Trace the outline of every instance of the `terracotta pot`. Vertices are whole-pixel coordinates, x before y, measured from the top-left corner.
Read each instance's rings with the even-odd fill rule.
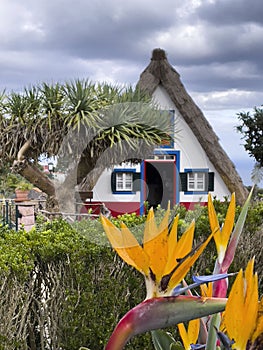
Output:
[[[16,201],[25,201],[29,200],[28,196],[30,191],[28,190],[20,190],[16,189],[15,191],[16,197]]]

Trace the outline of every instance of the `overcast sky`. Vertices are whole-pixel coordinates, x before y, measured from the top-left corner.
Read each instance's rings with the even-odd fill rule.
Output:
[[[159,47],[165,50],[169,61],[180,74],[182,82],[191,96],[202,110],[219,137],[223,146],[235,165],[245,184],[250,184],[250,175],[254,162],[243,149],[240,135],[236,133],[234,126],[238,124],[237,113],[263,104],[263,0],[95,0],[0,0],[0,89],[21,91],[24,87],[42,82],[62,82],[77,78],[89,78],[93,81],[109,81],[115,83],[136,84],[140,74],[149,63],[152,50]]]

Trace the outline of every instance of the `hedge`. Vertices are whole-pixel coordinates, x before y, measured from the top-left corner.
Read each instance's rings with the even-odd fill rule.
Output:
[[[108,241],[98,220],[84,220],[71,225],[61,220],[45,223],[39,217],[36,227],[28,233],[22,230],[16,232],[0,226],[0,350],[27,349],[77,350],[81,347],[97,350],[103,349],[113,329],[121,317],[131,308],[143,300],[145,296],[144,280],[139,273],[122,262],[109,246]],[[262,288],[262,233],[263,201],[252,204],[231,270],[236,271],[245,266],[248,260],[255,254],[261,294]],[[206,238],[210,231],[206,207],[197,206],[194,211],[187,211],[182,207],[178,206],[173,209],[173,214],[180,213],[179,234],[181,234],[192,219],[196,220],[196,243]],[[213,242],[211,242],[190,273],[212,273],[216,254]],[[126,214],[113,220],[117,226],[120,220],[125,222],[139,239],[141,239],[146,216],[138,217],[134,214]],[[136,337],[127,345],[126,349],[153,349],[150,333]],[[222,224],[229,202],[221,203],[215,200],[214,204],[218,213],[219,220]],[[161,218],[164,212],[161,208],[156,211],[157,222]],[[237,206],[237,215],[241,209]]]

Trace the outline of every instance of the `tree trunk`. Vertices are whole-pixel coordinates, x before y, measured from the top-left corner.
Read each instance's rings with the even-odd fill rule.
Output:
[[[28,162],[27,160],[23,160],[21,161],[15,161],[12,168],[13,170],[21,175],[31,183],[35,186],[37,187],[49,196],[54,196],[55,194],[55,187],[52,181],[40,170],[33,164]]]
[[[47,202],[46,209],[50,211],[59,211],[59,205],[58,201],[56,197],[56,191],[54,183],[49,179],[47,175],[34,165],[25,159],[23,160],[18,160],[14,161],[12,169],[17,173],[21,175],[27,180],[46,194],[47,194]]]
[[[46,209],[51,212],[75,212],[75,192],[76,186],[80,185],[81,189],[92,191],[98,179],[105,168],[105,165],[97,164],[97,162],[100,158],[101,154],[103,154],[103,149],[93,157],[87,157],[88,152],[84,151],[82,154],[78,163],[67,175],[63,183],[56,184],[47,177],[45,173],[23,157],[24,153],[18,157],[19,158],[13,162],[13,170],[21,175],[31,183],[42,191],[48,195]]]

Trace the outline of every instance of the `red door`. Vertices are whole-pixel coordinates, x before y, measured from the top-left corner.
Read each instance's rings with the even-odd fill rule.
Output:
[[[166,210],[169,200],[172,207],[176,202],[176,173],[175,160],[145,160],[144,165],[144,201],[148,202],[149,207],[153,207],[155,208],[159,205]]]

